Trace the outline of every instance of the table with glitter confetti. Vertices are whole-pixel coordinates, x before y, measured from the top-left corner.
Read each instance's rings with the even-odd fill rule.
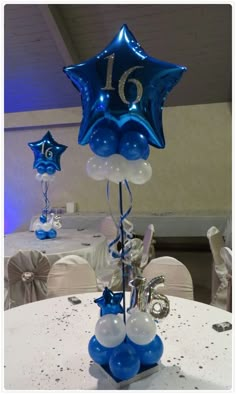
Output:
[[[94,301],[101,293],[78,294],[81,303],[74,305],[69,302],[67,296],[55,298],[24,305],[4,312],[5,322],[4,346],[5,350],[4,364],[5,380],[5,390],[74,390],[117,389],[109,378],[90,358],[88,351],[88,342],[94,332],[95,326],[99,316],[99,309]],[[142,389],[149,390],[226,390],[231,388],[232,351],[232,330],[218,332],[211,327],[215,324],[225,322],[231,322],[231,313],[199,302],[169,296],[171,310],[168,316],[162,321],[156,324],[156,330],[163,340],[164,352],[156,373],[130,384],[127,388],[134,390]],[[127,303],[129,302],[129,293],[126,293]]]

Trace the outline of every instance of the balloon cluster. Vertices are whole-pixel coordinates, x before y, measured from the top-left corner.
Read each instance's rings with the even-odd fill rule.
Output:
[[[106,158],[95,156],[91,157],[87,162],[87,173],[92,179],[97,180],[108,180],[118,184],[120,182],[124,181],[125,179],[135,184],[143,184],[147,182],[151,178],[152,174],[152,168],[150,164],[143,159],[133,160],[135,161],[130,161],[125,158],[119,154],[114,154]]]
[[[33,225],[33,229],[37,238],[41,240],[48,238],[52,239],[56,237],[58,232],[55,230],[61,227],[59,220],[60,219],[50,212],[50,205],[48,197],[48,191],[49,183],[53,182],[55,178],[55,174],[56,170],[61,171],[60,162],[60,157],[62,153],[66,150],[67,146],[57,143],[53,138],[49,130],[41,140],[36,141],[28,143],[28,145],[32,150],[34,154],[34,163],[33,168],[37,169],[36,179],[41,182],[41,186],[45,204],[45,206],[40,217],[36,219]]]
[[[59,217],[54,214],[55,213],[50,213],[49,217],[44,214],[43,214],[38,218],[35,220],[32,226],[33,231],[35,231],[35,234],[37,238],[42,240],[45,239],[49,238],[51,239],[56,237],[57,235],[57,229],[61,228],[61,224],[59,220]]]
[[[87,161],[87,171],[89,176],[97,180],[107,179],[113,182],[118,183],[126,179],[136,184],[143,184],[151,178],[152,172],[151,165],[146,161],[149,156],[150,150],[149,145],[161,149],[165,148],[165,142],[162,124],[162,112],[165,100],[168,94],[177,83],[186,69],[185,67],[161,61],[148,56],[125,24],[112,41],[101,53],[82,63],[65,67],[64,71],[73,84],[81,93],[83,112],[83,117],[80,128],[78,143],[82,145],[88,144],[95,156]]]
[[[141,370],[146,367],[151,367],[158,363],[163,353],[163,343],[160,337],[156,333],[156,325],[154,320],[149,313],[137,310],[130,315],[125,325],[122,319],[119,315],[111,314],[106,314],[97,321],[95,329],[95,334],[89,341],[88,349],[90,356],[97,364],[101,365],[107,369],[115,379],[122,380],[126,380],[135,376]]]

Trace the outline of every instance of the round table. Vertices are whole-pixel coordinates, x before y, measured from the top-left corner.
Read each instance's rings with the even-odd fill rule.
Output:
[[[107,240],[102,234],[91,230],[85,230],[79,231],[75,229],[59,229],[56,238],[52,239],[39,240],[35,235],[34,232],[19,232],[8,234],[4,237],[4,253],[5,269],[9,258],[20,250],[37,250],[46,254],[51,265],[55,263],[59,259],[64,256],[71,254],[81,256],[87,260],[95,271],[95,272],[100,271],[106,259],[107,249]]]
[[[75,390],[114,389],[112,382],[90,358],[87,350],[88,342],[93,335],[100,310],[93,300],[102,295],[100,293],[78,294],[81,304],[75,305],[70,304],[67,297],[59,297],[33,303],[14,308],[5,312],[5,357],[4,361],[5,381],[5,390]],[[157,333],[162,338],[164,345],[164,351],[158,371],[147,377],[130,384],[126,389],[139,390],[231,390],[232,372],[232,330],[223,332],[217,332],[212,328],[213,324],[227,321],[231,322],[231,313],[202,303],[169,296],[171,310],[167,318],[157,324]],[[129,294],[126,292],[126,306],[129,302]]]

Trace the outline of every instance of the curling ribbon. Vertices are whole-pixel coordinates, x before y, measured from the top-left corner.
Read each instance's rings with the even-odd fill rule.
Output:
[[[108,246],[108,250],[111,255],[113,259],[117,259],[122,260],[127,264],[129,262],[125,260],[131,249],[131,245],[130,241],[133,237],[132,230],[133,232],[133,225],[127,219],[127,218],[131,211],[132,207],[132,194],[127,180],[124,180],[124,184],[128,193],[129,197],[129,208],[122,214],[120,216],[118,223],[116,221],[113,214],[110,203],[110,184],[108,180],[107,185],[107,199],[108,201],[110,214],[117,229],[117,235],[114,240],[111,241]],[[123,228],[124,250],[117,251],[114,247],[121,239],[121,227]]]
[[[44,209],[43,210],[43,214],[47,216],[49,212],[50,204],[50,202],[48,198],[48,189],[49,185],[48,181],[43,181],[42,179],[41,184],[41,186],[44,199],[45,205]]]

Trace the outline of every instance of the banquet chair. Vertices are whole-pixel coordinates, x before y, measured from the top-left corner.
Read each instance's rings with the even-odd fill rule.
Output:
[[[157,276],[162,275],[165,277],[165,283],[161,293],[168,295],[179,297],[192,300],[194,299],[193,284],[191,275],[187,268],[183,263],[176,259],[172,257],[168,256],[163,256],[156,258],[152,259],[142,272],[142,276],[149,280]]]
[[[88,262],[88,261],[81,257],[76,255],[68,255],[61,258],[55,263],[53,265],[49,273],[47,283],[47,297],[50,298],[59,296],[76,294],[90,292],[94,292],[98,291],[96,276],[94,271]]]
[[[45,299],[47,295],[47,277],[50,270],[50,265],[47,256],[36,250],[20,250],[10,258],[7,264],[8,282],[9,304],[9,308],[18,306],[40,300]]]
[[[227,304],[228,282],[228,270],[225,262],[221,255],[221,249],[225,247],[225,244],[223,236],[220,230],[217,227],[213,226],[207,231],[207,236],[213,260],[212,265],[211,293],[211,305],[212,305],[225,310],[227,309]]]

